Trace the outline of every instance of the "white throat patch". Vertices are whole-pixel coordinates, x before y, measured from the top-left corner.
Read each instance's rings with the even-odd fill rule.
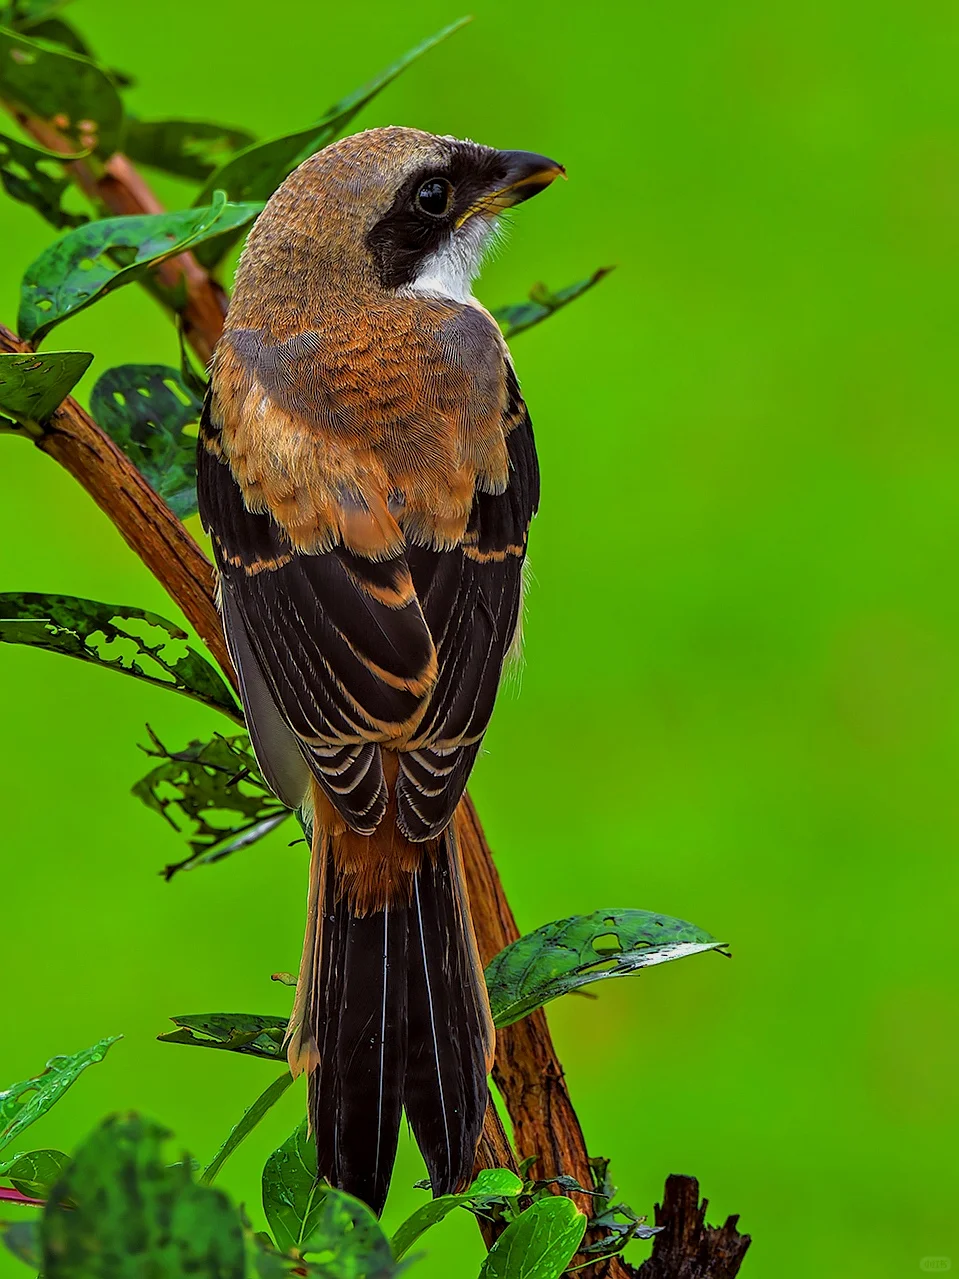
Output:
[[[473,301],[472,285],[479,273],[484,253],[497,230],[497,220],[474,216],[455,232],[446,244],[423,261],[416,278],[401,291],[409,295],[442,298],[462,303]]]

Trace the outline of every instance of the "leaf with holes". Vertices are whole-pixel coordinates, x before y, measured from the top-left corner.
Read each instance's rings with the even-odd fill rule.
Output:
[[[224,680],[208,662],[185,643],[186,632],[177,625],[150,611],[75,597],[34,593],[0,593],[0,642],[17,643],[89,661],[194,698],[242,723],[242,714]]]
[[[64,174],[62,163],[65,158],[74,159],[81,158],[84,153],[67,157],[0,134],[0,183],[11,198],[32,207],[57,229],[77,226],[89,220],[85,214],[64,209],[62,203],[64,194],[71,187],[71,180]]]
[[[565,1271],[580,1245],[586,1229],[587,1219],[569,1198],[552,1195],[536,1201],[509,1225],[490,1250],[480,1270],[479,1279],[558,1279]]]
[[[550,923],[517,940],[495,956],[486,969],[486,979],[495,1026],[504,1028],[551,1000],[590,983],[635,972],[644,968],[702,952],[719,949],[726,945],[693,924],[642,910],[603,910]]]
[[[51,1109],[87,1067],[103,1060],[108,1050],[120,1037],[103,1038],[91,1047],[71,1055],[58,1056],[51,1059],[42,1074],[15,1084],[0,1093],[0,1150],[9,1145],[31,1124]]]
[[[15,1156],[7,1160],[0,1159],[0,1174],[21,1194],[28,1197],[42,1199],[47,1198],[51,1189],[70,1162],[69,1156],[58,1150],[41,1149]]]
[[[198,422],[202,404],[186,386],[177,371],[164,365],[123,365],[109,370],[100,377],[91,394],[90,411],[98,424],[133,462],[178,518],[184,519],[196,512],[196,436],[184,432],[184,427]]]
[[[257,841],[285,821],[291,812],[269,791],[258,770],[247,735],[216,736],[207,742],[193,741],[182,751],[170,752],[149,728],[152,746],[142,748],[148,755],[164,760],[132,788],[133,794],[181,833],[187,833],[191,856],[164,869],[167,880],[179,871],[209,864]]]
[[[163,1148],[170,1135],[166,1130],[135,1115],[117,1115],[105,1121],[79,1148],[69,1169],[57,1185],[44,1211],[41,1232],[43,1244],[42,1267],[45,1279],[143,1279],[182,1279],[185,1275],[209,1276],[218,1279],[243,1279],[245,1271],[245,1244],[240,1215],[221,1191],[194,1184],[189,1160],[170,1165]]]
[[[264,1212],[276,1243],[281,1250],[302,1249],[303,1243],[319,1224],[323,1198],[330,1187],[318,1181],[316,1146],[305,1119],[284,1143],[269,1156],[264,1167],[262,1177],[262,1200]]]
[[[527,301],[497,309],[492,312],[507,340],[543,321],[588,291],[609,274],[613,268],[599,268],[591,277],[553,293],[542,284],[537,284],[531,290]]]
[[[209,178],[194,202],[198,205],[208,201],[213,191],[223,189],[231,199],[265,201],[293,169],[311,154],[325,146],[343,132],[354,118],[371,100],[414,62],[464,25],[469,20],[464,18],[448,26],[411,50],[367,84],[333,106],[315,123],[303,129],[247,147],[229,160]],[[213,266],[230,246],[227,242],[199,250],[197,255],[206,266]]]
[[[90,352],[66,351],[37,354],[0,354],[0,411],[22,424],[45,423],[68,395],[94,358]]]
[[[491,1169],[480,1172],[468,1189],[461,1194],[442,1195],[424,1204],[402,1223],[390,1240],[395,1259],[400,1261],[423,1233],[460,1207],[482,1214],[499,1205],[506,1199],[514,1199],[523,1192],[523,1182],[514,1172],[504,1169]]]
[[[154,121],[129,120],[125,131],[124,151],[135,162],[186,178],[203,181],[226,163],[232,155],[254,143],[254,136],[247,131],[210,122],[178,119],[167,119]]]
[[[289,1019],[264,1015],[212,1013],[170,1017],[178,1029],[158,1036],[159,1042],[201,1046],[274,1060],[285,1060],[284,1044]]]
[[[395,1264],[390,1244],[374,1214],[364,1203],[337,1189],[325,1187],[311,1232],[304,1238],[300,1250],[304,1255],[318,1254],[309,1264],[307,1273],[317,1279],[390,1279],[401,1269]]]
[[[51,127],[77,151],[94,151],[106,158],[118,148],[123,119],[123,107],[115,85],[109,74],[92,60],[58,45],[0,28],[0,97]]]
[[[55,325],[82,310],[115,289],[140,278],[165,259],[249,224],[261,212],[261,204],[229,204],[222,192],[215,192],[209,206],[169,213],[116,217],[88,223],[71,231],[49,246],[29,267],[22,282],[18,327],[23,338],[36,341],[42,339]]]

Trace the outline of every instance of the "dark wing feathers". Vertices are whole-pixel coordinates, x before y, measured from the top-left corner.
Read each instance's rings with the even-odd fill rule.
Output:
[[[369,834],[383,817],[388,801],[379,743],[404,738],[396,787],[398,824],[413,841],[436,837],[448,823],[464,789],[491,714],[503,665],[519,621],[527,531],[538,502],[538,471],[531,427],[512,369],[506,361],[507,405],[503,423],[509,462],[508,482],[503,493],[476,492],[462,545],[443,550],[412,543],[392,558],[372,560],[340,546],[321,554],[298,553],[282,528],[269,514],[248,510],[239,486],[218,445],[219,431],[207,408],[202,419],[198,467],[199,505],[205,527],[211,529],[221,585],[222,611],[231,654],[238,670],[256,753],[270,786],[292,807],[303,798],[309,769],[352,829]]]

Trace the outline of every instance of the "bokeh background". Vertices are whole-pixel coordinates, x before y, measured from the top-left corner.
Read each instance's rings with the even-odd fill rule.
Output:
[[[731,0],[545,6],[529,0],[476,0],[474,23],[408,73],[361,116],[361,125],[402,123],[556,155],[571,178],[517,213],[508,246],[487,268],[479,293],[491,305],[518,300],[537,279],[558,288],[608,263],[618,270],[589,296],[514,344],[537,431],[546,493],[533,535],[524,674],[502,696],[473,787],[521,926],[607,906],[640,906],[690,919],[732,943],[733,961],[705,955],[553,1005],[549,1016],[592,1152],[608,1155],[624,1198],[650,1213],[668,1172],[697,1174],[716,1221],[735,1211],[755,1241],[742,1272],[754,1279],[909,1276],[926,1256],[959,1257],[955,1204],[959,1057],[956,944],[959,729],[956,304],[959,281],[959,15],[938,1],[787,5]],[[289,833],[166,885],[156,871],[182,854],[178,836],[127,794],[148,763],[136,748],[147,721],[173,745],[223,726],[193,703],[46,653],[0,650],[2,691],[3,991],[0,1085],[36,1072],[49,1057],[121,1031],[125,1038],[29,1136],[68,1149],[108,1110],[133,1106],[161,1119],[204,1162],[273,1071],[265,1062],[156,1044],[168,1014],[218,1009],[285,1012],[290,1001],[268,974],[297,966],[306,860]],[[104,60],[139,76],[129,101],[144,118],[186,114],[246,125],[263,137],[298,127],[460,11],[445,0],[334,6],[80,0],[70,12]],[[172,612],[170,603],[73,480],[21,441],[1,438],[0,588],[75,593]],[[47,345],[95,350],[92,377],[119,361],[177,362],[171,329],[144,294],[128,288],[60,329]],[[20,273],[51,237],[33,211],[0,199],[0,316],[13,321]],[[297,1088],[227,1166],[220,1180],[259,1220],[258,1168],[301,1114]],[[482,1251],[466,1214],[428,1236],[421,1279],[470,1279]],[[418,1156],[404,1146],[387,1215],[390,1225],[421,1199]],[[161,182],[164,198],[185,203],[187,190]],[[23,1274],[18,1262],[0,1257],[0,1276]]]

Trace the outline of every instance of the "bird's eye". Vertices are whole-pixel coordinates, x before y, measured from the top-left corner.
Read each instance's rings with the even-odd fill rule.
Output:
[[[420,187],[416,199],[418,207],[431,216],[440,217],[446,214],[449,207],[452,190],[451,184],[445,178],[431,178]]]

